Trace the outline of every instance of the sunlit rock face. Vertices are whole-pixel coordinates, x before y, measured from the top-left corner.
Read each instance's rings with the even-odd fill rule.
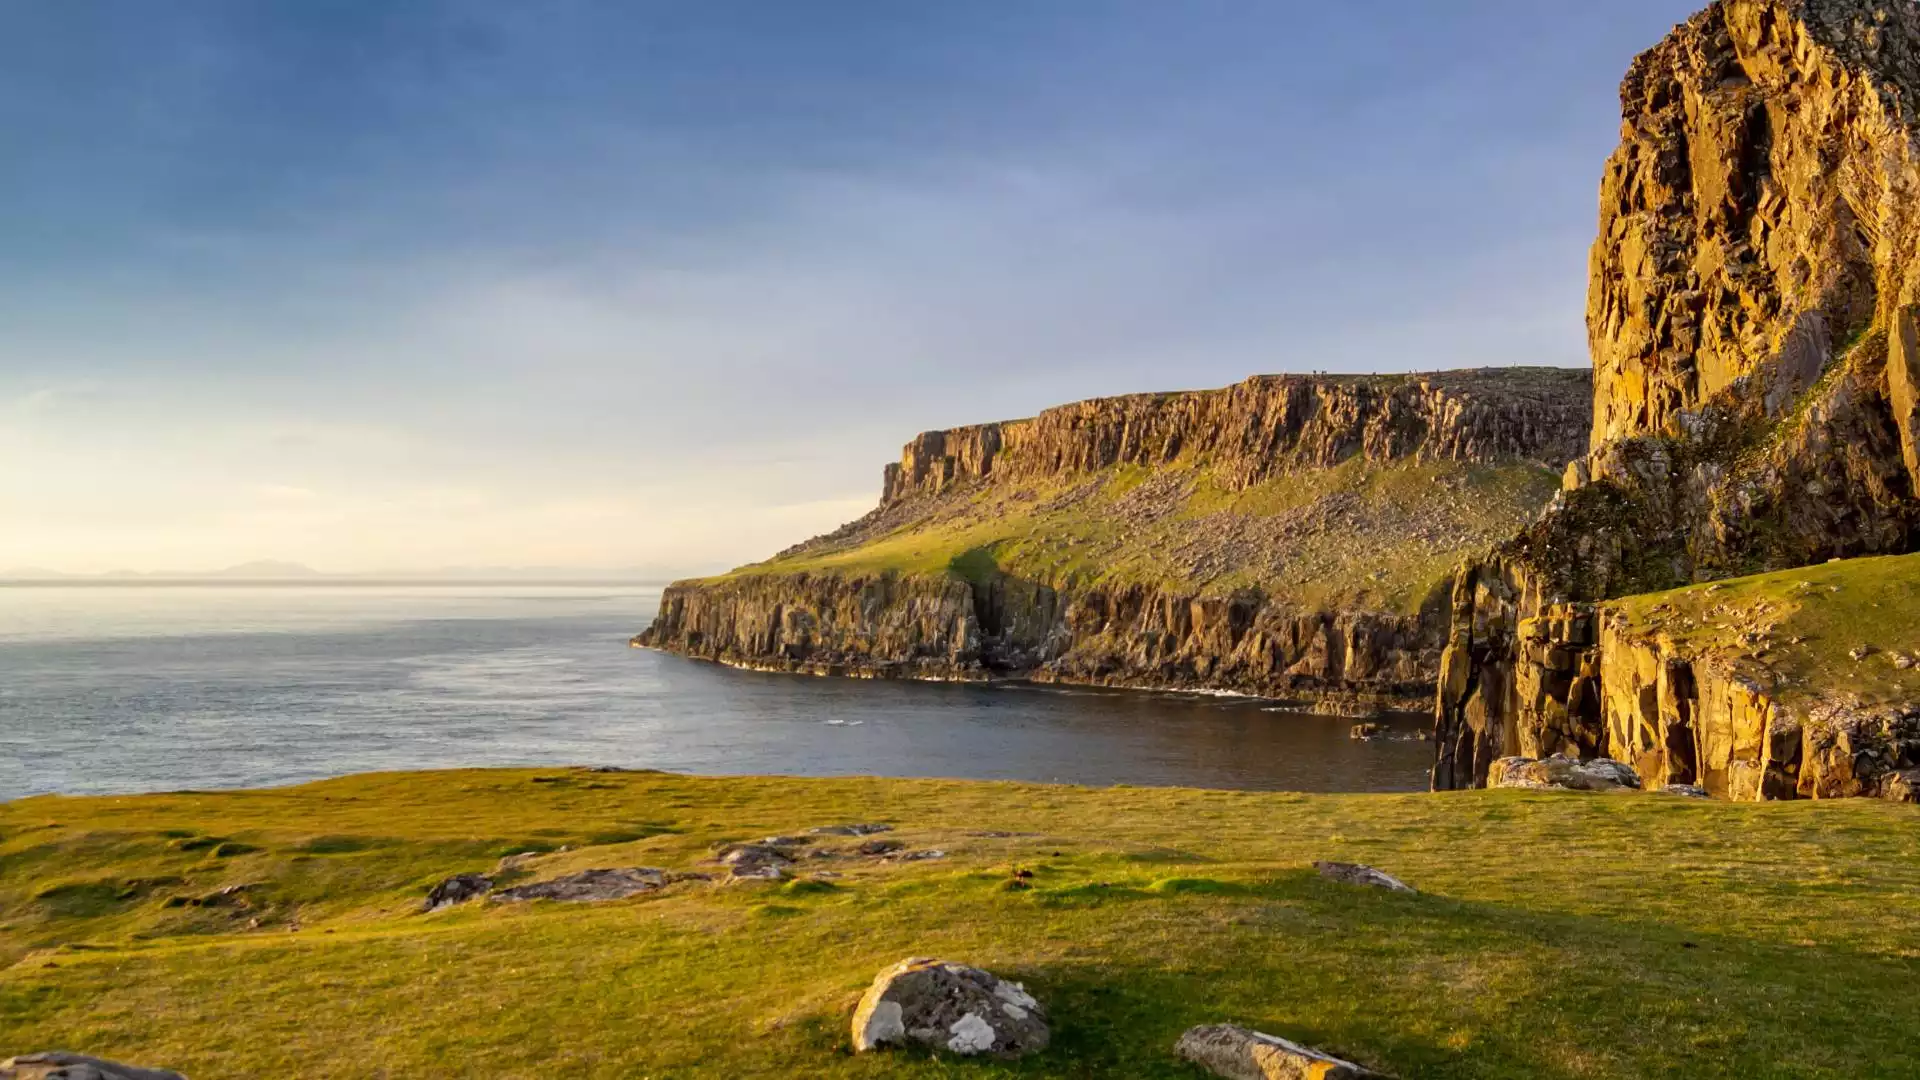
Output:
[[[1737,798],[1849,791],[1864,785],[1810,779],[1782,759],[1788,742],[1761,689],[1696,676],[1669,711],[1723,729],[1689,761],[1668,760],[1667,731],[1624,724],[1618,718],[1674,690],[1655,681],[1624,684],[1645,665],[1609,656],[1593,621],[1592,601],[1843,557],[1912,551],[1920,523],[1920,169],[1915,138],[1920,97],[1920,6],[1860,0],[1720,0],[1635,60],[1621,88],[1622,138],[1602,177],[1599,234],[1591,254],[1588,323],[1594,370],[1594,420],[1587,458],[1568,469],[1567,488],[1540,522],[1459,576],[1438,698],[1436,788],[1479,786],[1496,758],[1550,752],[1623,757],[1658,777],[1698,773]],[[1831,773],[1806,748],[1804,767]],[[1698,673],[1730,671],[1729,663],[1707,662]],[[1665,665],[1712,658],[1661,657]]]

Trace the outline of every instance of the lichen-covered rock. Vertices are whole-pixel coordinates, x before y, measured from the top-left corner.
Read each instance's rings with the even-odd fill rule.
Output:
[[[82,1055],[63,1052],[43,1052],[17,1056],[0,1063],[0,1080],[187,1080],[182,1074],[170,1070],[143,1068]]]
[[[1509,757],[1494,761],[1488,777],[1488,786],[1493,788],[1562,789],[1585,791],[1607,791],[1638,790],[1641,786],[1639,777],[1631,767],[1620,762],[1602,758],[1584,762],[1566,755],[1555,755],[1545,759],[1535,760],[1522,757]]]
[[[461,873],[453,876],[437,884],[430,891],[424,905],[426,911],[434,911],[453,906],[484,896],[492,889],[493,881],[488,877],[475,873]]]
[[[517,886],[493,893],[491,899],[496,902],[518,902],[543,899],[570,902],[587,902],[619,900],[659,890],[671,882],[667,871],[650,868],[616,868],[612,869],[589,869],[550,880]]]
[[[1316,861],[1313,865],[1322,877],[1346,884],[1413,893],[1414,889],[1395,877],[1371,867],[1360,864],[1326,861]]]
[[[794,860],[788,850],[767,844],[734,844],[723,848],[717,856],[717,861],[728,867],[730,880],[780,880]]]
[[[1284,1039],[1233,1025],[1204,1025],[1187,1030],[1176,1043],[1175,1052],[1180,1057],[1228,1080],[1386,1080],[1385,1074]]]
[[[908,959],[880,973],[862,998],[853,1017],[852,1030],[855,1051],[866,1052],[890,1046],[915,1045],[966,1056],[985,1055],[1011,1059],[1045,1049],[1051,1036],[1044,1007],[1019,984],[1008,982],[978,968],[936,959]]]

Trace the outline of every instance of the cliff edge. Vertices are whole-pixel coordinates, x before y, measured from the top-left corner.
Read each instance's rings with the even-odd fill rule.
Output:
[[[1636,733],[1609,721],[1610,705],[1630,690],[1614,609],[1598,601],[1848,558],[1912,551],[1920,521],[1920,259],[1920,168],[1916,168],[1916,110],[1920,100],[1920,9],[1913,4],[1841,0],[1719,0],[1634,61],[1621,89],[1622,137],[1601,181],[1599,233],[1590,257],[1588,323],[1596,400],[1587,456],[1572,465],[1549,513],[1455,578],[1452,625],[1438,694],[1436,788],[1479,786],[1494,758],[1559,752],[1630,757],[1663,780],[1704,783],[1717,794],[1746,799],[1828,791],[1814,775],[1832,724],[1781,696],[1782,677],[1762,660],[1741,666],[1762,707],[1709,710],[1696,685],[1676,680],[1631,688],[1648,728]],[[1860,749],[1882,772],[1853,786],[1864,791],[1916,762],[1907,748]]]
[[[1025,419],[920,434],[885,471],[881,503],[864,518],[732,574],[670,586],[653,625],[634,643],[749,668],[857,676],[977,679],[1005,676],[1088,684],[1243,692],[1278,697],[1358,696],[1404,702],[1430,693],[1447,627],[1451,568],[1529,520],[1557,487],[1563,466],[1583,451],[1592,413],[1588,372],[1537,368],[1378,376],[1259,376],[1222,389],[1080,401]]]

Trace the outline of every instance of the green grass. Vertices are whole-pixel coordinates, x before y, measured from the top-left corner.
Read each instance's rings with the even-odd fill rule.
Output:
[[[42,797],[0,805],[0,1053],[59,1046],[179,1068],[200,1080],[245,1076],[914,1077],[1196,1077],[1168,1051],[1187,1025],[1233,1020],[1345,1052],[1408,1077],[1908,1077],[1920,1022],[1920,810],[1865,800],[1752,804],[1699,803],[1660,796],[1490,792],[1397,796],[1332,796],[864,779],[693,778],[548,769],[371,775],[271,791],[83,799]],[[532,876],[598,865],[704,869],[716,843],[854,820],[891,821],[909,847],[946,849],[949,859],[897,865],[835,859],[832,883],[679,884],[653,897],[602,905],[469,906],[428,916],[416,913],[427,887],[453,872],[490,869],[502,851],[551,849]],[[885,964],[924,953],[973,962],[1028,983],[1055,1014],[1055,1046],[1018,1065],[847,1053],[846,1021],[861,988]],[[1308,867],[1318,858],[1369,862],[1416,885],[1414,897],[1323,882]],[[175,841],[203,835],[254,848],[225,858]]]
[[[1667,640],[1681,656],[1745,657],[1773,673],[1778,698],[1841,697],[1865,706],[1908,705],[1920,698],[1920,665],[1903,670],[1894,665],[1896,656],[1920,657],[1920,555],[1853,559],[1610,601],[1607,608],[1625,618],[1633,635]],[[1853,651],[1865,647],[1867,656],[1856,660]]]
[[[1479,466],[1440,462],[1375,465],[1355,459],[1334,468],[1277,477],[1245,489],[1233,489],[1200,462],[1185,461],[1160,469],[1126,466],[1048,484],[980,484],[927,501],[907,521],[887,520],[881,529],[818,544],[713,579],[805,573],[953,575],[978,584],[1002,574],[1054,586],[1147,585],[1223,594],[1249,588],[1314,607],[1348,604],[1405,613],[1415,613],[1460,560],[1503,539],[1536,514],[1559,486],[1558,474],[1535,465]]]

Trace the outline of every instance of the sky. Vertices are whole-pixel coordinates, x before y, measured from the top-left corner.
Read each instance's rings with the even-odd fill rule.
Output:
[[[180,570],[273,558],[346,573],[498,565],[701,573],[753,560],[860,515],[878,499],[881,468],[916,431],[1014,417],[1087,396],[1224,385],[1255,373],[1586,364],[1583,291],[1601,167],[1618,136],[1617,83],[1632,57],[1689,14],[1694,0],[1183,0],[817,0],[445,0],[0,0],[0,568]]]

